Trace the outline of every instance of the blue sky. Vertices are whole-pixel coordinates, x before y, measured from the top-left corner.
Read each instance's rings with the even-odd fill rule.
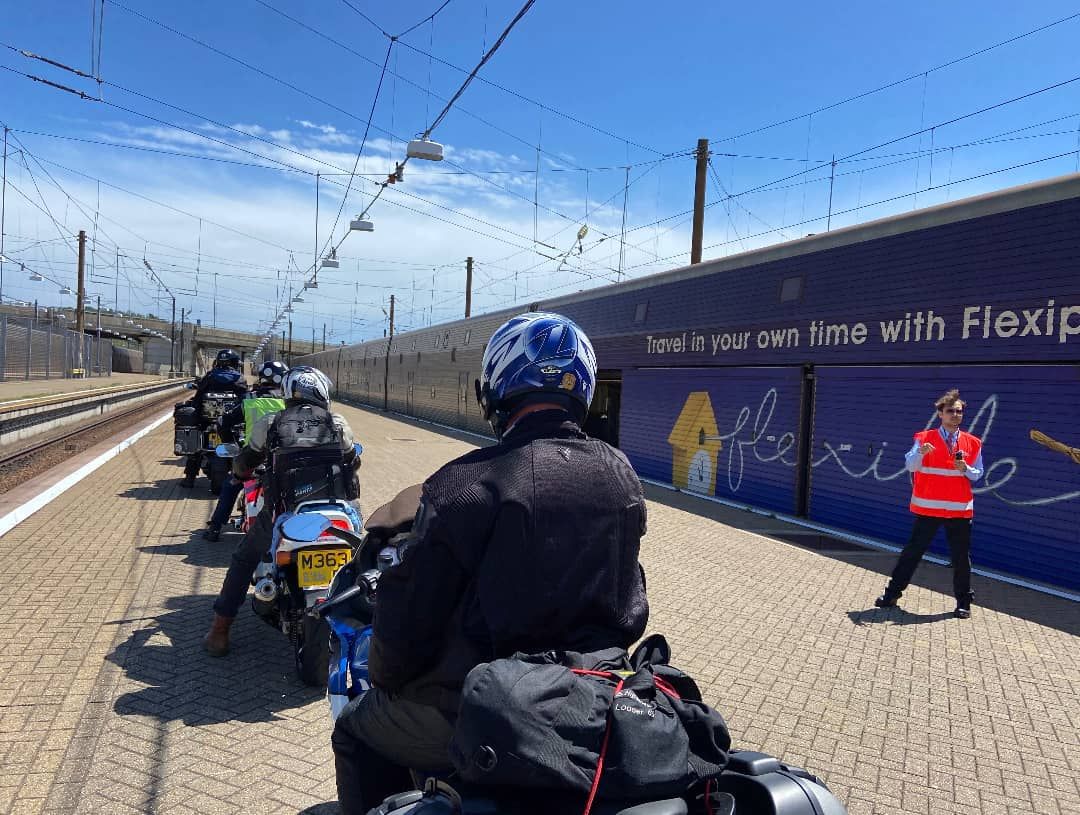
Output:
[[[385,301],[395,292],[401,329],[454,318],[463,314],[464,258],[477,259],[474,310],[485,311],[672,268],[688,262],[694,144],[706,136],[713,152],[705,239],[707,259],[825,230],[832,186],[832,228],[1077,170],[1080,141],[1080,80],[974,116],[967,114],[1080,76],[1080,16],[946,67],[936,67],[1080,12],[1076,4],[981,2],[715,4],[590,3],[538,0],[482,72],[469,89],[432,136],[447,146],[446,162],[409,162],[404,183],[388,188],[369,211],[377,231],[348,235],[339,251],[341,269],[319,273],[319,287],[294,306],[294,330],[302,335],[327,323],[330,343],[382,335]],[[361,211],[404,150],[403,141],[423,131],[464,78],[453,66],[471,69],[521,6],[516,2],[456,1],[392,45],[379,28],[396,35],[432,14],[439,2],[376,4],[355,0],[192,2],[177,4],[105,0],[100,60],[92,55],[92,4],[41,0],[4,9],[0,41],[100,76],[103,102],[87,101],[6,70],[0,71],[0,120],[10,128],[4,255],[63,284],[75,285],[72,235],[82,228],[96,237],[90,293],[123,310],[163,312],[143,257],[203,323],[216,322],[245,329],[264,328],[303,283],[316,255],[315,173],[339,174],[319,179],[319,244],[345,235],[337,215],[389,48],[389,62],[343,220]],[[73,299],[6,263],[3,297],[69,306]],[[2,48],[0,65],[97,95],[99,84]],[[894,87],[827,110],[820,109],[895,81]]]

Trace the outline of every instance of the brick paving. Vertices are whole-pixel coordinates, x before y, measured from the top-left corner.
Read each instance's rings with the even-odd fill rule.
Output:
[[[856,815],[895,813],[1080,813],[1080,605],[983,579],[972,620],[952,620],[946,569],[924,565],[900,612],[873,609],[892,555],[840,548],[816,551],[765,537],[792,530],[773,520],[649,487],[650,531],[642,549],[652,607],[651,631],[664,631],[673,645],[674,661],[698,678],[707,700],[725,713],[738,746],[764,749],[821,774]],[[197,537],[214,504],[207,492],[182,492],[168,424],[155,431],[0,539],[10,586],[0,627],[0,813],[333,813],[336,809],[325,699],[295,679],[288,641],[244,608],[234,628],[234,653],[220,661],[204,656],[200,643],[231,549],[231,541],[210,544]],[[362,489],[366,513],[478,440],[345,407],[344,411],[365,446]]]

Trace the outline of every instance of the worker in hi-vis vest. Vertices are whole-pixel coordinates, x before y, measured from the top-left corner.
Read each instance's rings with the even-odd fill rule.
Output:
[[[228,442],[240,442],[236,437],[236,427],[242,423],[244,427],[244,438],[248,437],[257,420],[263,416],[283,410],[285,406],[281,393],[281,383],[288,370],[286,365],[277,361],[266,361],[261,364],[258,374],[258,381],[255,387],[240,403],[237,408],[225,415],[220,423],[222,440]],[[220,539],[221,529],[227,520],[243,484],[230,474],[222,485],[218,503],[203,535],[207,540],[216,541]]]
[[[955,603],[954,617],[969,619],[972,598],[970,548],[973,513],[973,485],[984,473],[981,439],[960,429],[966,404],[955,388],[942,395],[935,404],[941,426],[915,433],[913,446],[906,455],[906,469],[913,474],[913,488],[909,507],[915,518],[910,538],[900,555],[884,593],[874,601],[877,607],[893,607],[909,584],[915,570],[940,527],[944,526],[952,560]]]

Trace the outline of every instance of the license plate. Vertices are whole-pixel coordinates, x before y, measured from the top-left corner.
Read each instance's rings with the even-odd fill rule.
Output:
[[[337,549],[305,549],[297,552],[298,583],[301,588],[307,588],[328,586],[338,570],[349,562],[351,553],[348,549],[339,548]]]

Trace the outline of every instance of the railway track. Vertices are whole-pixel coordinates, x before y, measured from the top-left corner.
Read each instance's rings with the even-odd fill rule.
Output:
[[[129,426],[157,414],[177,401],[177,393],[170,392],[157,399],[140,403],[131,408],[106,414],[98,419],[65,428],[44,438],[0,454],[0,495],[16,486],[119,432],[125,425]]]

